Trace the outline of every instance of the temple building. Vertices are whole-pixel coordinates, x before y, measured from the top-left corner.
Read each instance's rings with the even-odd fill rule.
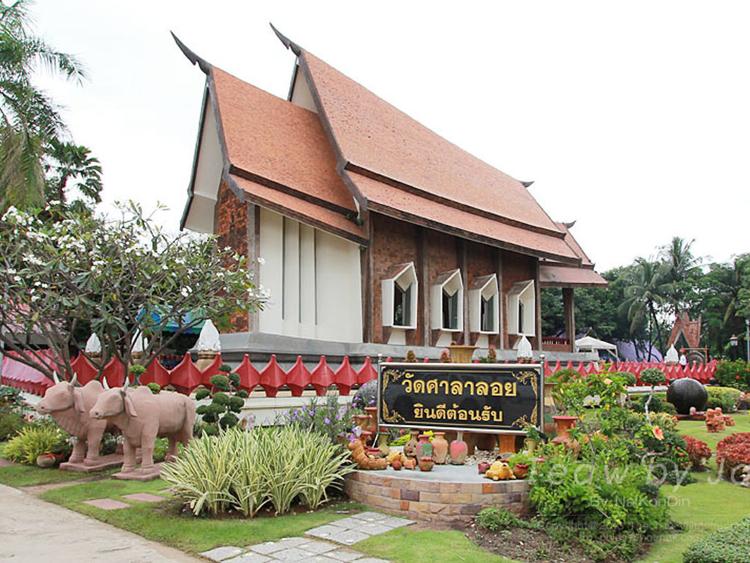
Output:
[[[295,59],[288,96],[284,100],[245,82],[202,59],[175,38],[183,53],[206,74],[198,138],[181,228],[218,235],[220,242],[249,257],[260,285],[271,293],[264,310],[234,319],[233,331],[222,335],[223,353],[403,356],[406,349],[414,349],[419,357],[437,357],[450,342],[497,348],[499,358],[512,359],[519,340],[525,335],[535,351],[557,359],[575,358],[574,288],[607,285],[569,231],[571,224],[555,223],[529,192],[528,186],[455,146],[276,31]],[[545,287],[563,287],[567,337],[545,340],[541,332],[540,290]]]

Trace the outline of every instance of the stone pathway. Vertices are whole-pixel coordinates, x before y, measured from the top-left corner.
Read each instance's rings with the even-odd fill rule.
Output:
[[[386,563],[385,560],[368,557],[347,547],[372,536],[415,523],[413,521],[374,512],[363,512],[310,530],[302,537],[287,538],[274,542],[268,542],[243,548],[232,546],[223,546],[200,554],[204,557],[213,561],[227,563],[258,563],[288,561],[297,561],[329,563],[354,561],[358,563]]]
[[[105,498],[82,501],[82,503],[104,510],[117,510],[131,507],[132,505],[115,499]],[[151,503],[160,502],[168,499],[164,497],[147,493],[134,493],[132,494],[124,495],[123,498],[131,501]]]
[[[58,506],[43,501],[31,495],[13,488],[0,485],[0,561],[54,561],[58,563],[104,562],[109,563],[136,563],[197,562],[198,560],[174,549],[147,540],[141,537]]]

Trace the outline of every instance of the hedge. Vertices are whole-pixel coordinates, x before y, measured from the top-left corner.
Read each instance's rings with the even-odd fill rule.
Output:
[[[720,407],[724,413],[735,412],[742,392],[738,389],[730,387],[712,386],[706,387],[708,394],[707,408],[715,408]]]
[[[706,536],[689,547],[683,555],[683,562],[688,563],[750,563],[750,517],[747,517],[730,527],[721,529]]]

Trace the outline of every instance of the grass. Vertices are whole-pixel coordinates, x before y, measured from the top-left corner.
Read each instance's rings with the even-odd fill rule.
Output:
[[[316,512],[295,514],[276,517],[261,517],[252,519],[232,518],[197,518],[187,514],[181,514],[177,502],[166,498],[164,503],[153,504],[132,502],[122,496],[138,492],[166,495],[167,484],[160,480],[143,483],[132,481],[118,481],[109,479],[48,491],[39,496],[43,499],[76,511],[158,542],[171,546],[189,553],[197,553],[224,545],[244,546],[291,536],[299,536],[309,529],[345,517],[346,513],[361,510],[361,505],[345,502],[335,504]],[[83,504],[83,500],[113,498],[132,504],[131,508],[107,511]]]
[[[371,537],[354,545],[352,548],[369,555],[397,562],[410,563],[416,561],[431,561],[443,563],[500,563],[512,561],[491,553],[477,546],[461,532],[456,530],[434,530],[414,529],[408,527],[397,529],[387,533]]]
[[[745,488],[717,479],[715,460],[713,456],[708,464],[710,471],[703,473],[693,473],[699,482],[681,487],[666,487],[664,490],[668,497],[672,510],[672,518],[685,528],[682,532],[662,535],[643,560],[662,563],[681,562],[683,552],[693,543],[707,534],[736,522],[746,515],[750,515],[750,489]],[[722,433],[709,434],[706,430],[704,422],[684,421],[679,423],[678,430],[708,443],[715,455],[715,448],[718,441],[734,432],[750,432],[750,417],[746,414],[734,414],[737,427],[729,427]]]
[[[61,471],[54,469],[45,469],[34,466],[17,464],[0,468],[0,484],[16,487],[22,487],[48,484],[79,480],[92,475],[73,472]],[[3,441],[0,445],[0,458],[4,457],[2,454],[5,443]]]

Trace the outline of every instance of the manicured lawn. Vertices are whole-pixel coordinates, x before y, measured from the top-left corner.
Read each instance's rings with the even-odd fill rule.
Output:
[[[16,487],[22,487],[55,483],[78,480],[92,476],[79,473],[60,471],[56,469],[44,469],[33,466],[17,465],[0,467],[0,484]],[[2,454],[5,443],[0,441],[0,458],[4,457]]]
[[[499,563],[512,561],[493,554],[477,546],[464,536],[462,532],[454,530],[415,530],[409,527],[397,529],[381,535],[375,536],[354,545],[353,548],[369,555],[397,562],[411,563],[416,561],[448,563],[482,563],[486,562]]]
[[[682,554],[691,544],[712,531],[732,524],[750,513],[750,489],[731,484],[717,479],[714,457],[709,462],[710,472],[692,474],[698,479],[698,483],[676,488],[667,486],[663,489],[671,501],[673,519],[683,525],[685,529],[679,533],[663,535],[654,545],[644,560],[665,563],[682,561]],[[678,428],[681,433],[691,435],[708,443],[715,455],[715,448],[718,441],[734,432],[750,432],[750,416],[745,415],[733,415],[737,423],[737,427],[728,427],[726,431],[716,434],[706,433],[704,422],[681,422]]]
[[[317,512],[273,517],[261,517],[253,519],[231,518],[196,518],[190,515],[179,513],[179,507],[175,501],[166,499],[164,503],[153,504],[137,503],[121,497],[125,495],[138,492],[167,495],[167,484],[160,480],[143,483],[131,481],[119,481],[109,479],[72,486],[46,492],[39,497],[44,500],[58,504],[145,537],[174,547],[190,553],[197,553],[224,545],[244,546],[291,536],[299,536],[309,529],[345,517],[347,512],[356,512],[364,507],[355,503],[338,503]],[[132,508],[110,511],[106,511],[83,504],[81,501],[98,498],[113,498],[133,504]]]

